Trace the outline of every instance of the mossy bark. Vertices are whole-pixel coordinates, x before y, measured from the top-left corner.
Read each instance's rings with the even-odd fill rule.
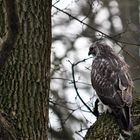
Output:
[[[10,55],[8,61],[4,65],[3,69],[0,72],[0,109],[2,118],[0,121],[4,119],[7,125],[6,129],[2,126],[0,126],[0,136],[5,135],[1,138],[8,139],[25,140],[47,140],[48,122],[48,103],[50,84],[50,64],[51,42],[51,0],[17,0],[18,9],[18,13],[20,21],[20,30],[18,38],[16,43],[15,48]],[[5,6],[3,0],[0,0],[0,33],[1,37],[6,34],[7,30],[6,13]]]
[[[118,140],[118,139],[120,136],[120,131],[115,119],[112,115],[107,113],[102,113],[104,114],[101,114],[97,120],[89,129],[84,139],[85,140]],[[140,138],[140,99],[138,99],[138,100],[134,102],[132,109],[132,118],[134,127],[132,133],[131,137],[127,138],[127,140],[139,140]]]

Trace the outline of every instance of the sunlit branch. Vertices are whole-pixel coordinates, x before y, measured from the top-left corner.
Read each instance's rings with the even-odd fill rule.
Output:
[[[140,67],[140,61],[139,60],[134,57],[136,56],[134,56],[127,50],[123,48],[120,44],[121,43],[127,45],[140,46],[140,44],[139,43],[135,43],[127,42],[115,39],[115,36],[112,36],[108,35],[101,31],[89,25],[84,22],[82,21],[84,20],[79,20],[79,19],[73,16],[67,12],[59,8],[54,5],[52,5],[54,8],[63,13],[67,15],[73,19],[77,21],[86,26],[92,30],[93,30],[103,35],[101,36],[104,37],[105,37],[111,40],[121,47],[121,49],[125,52],[130,56],[133,58],[131,59],[134,59],[139,65]],[[120,32],[119,36],[121,34]]]
[[[84,138],[81,134],[76,131],[75,133],[77,134],[82,138]]]
[[[117,42],[122,43],[128,45],[140,46],[140,44],[138,43],[124,42],[126,41],[117,40],[116,41],[115,36],[110,36],[103,32],[89,25],[84,22],[83,23],[83,19],[82,21],[77,18],[73,16],[67,12],[59,8],[54,5],[52,5],[54,8],[63,13],[67,15],[73,19],[74,19],[79,22],[91,29],[99,33],[100,33],[105,37],[109,39],[110,39],[116,43]]]

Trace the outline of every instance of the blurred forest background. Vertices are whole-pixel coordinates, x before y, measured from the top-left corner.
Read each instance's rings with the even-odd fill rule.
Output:
[[[52,31],[53,35],[52,50],[52,61],[51,72],[52,76],[51,81],[50,109],[49,114],[49,126],[50,132],[49,139],[52,140],[82,140],[84,137],[89,127],[96,121],[96,117],[86,108],[78,97],[73,86],[72,74],[71,67],[71,63],[75,63],[81,60],[88,58],[88,49],[92,42],[101,39],[108,44],[113,47],[116,52],[122,54],[127,62],[130,66],[130,71],[134,82],[135,90],[134,94],[134,98],[139,98],[140,86],[140,18],[140,0],[104,0],[100,1],[96,0],[68,0],[70,1],[62,0],[53,0],[52,7]],[[96,98],[90,82],[90,67],[92,59],[88,59],[86,62],[82,62],[75,67],[75,74],[77,87],[81,97],[88,106],[93,110]]]

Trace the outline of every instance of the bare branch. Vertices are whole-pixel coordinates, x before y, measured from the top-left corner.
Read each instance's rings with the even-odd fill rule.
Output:
[[[70,61],[69,61],[71,65],[72,73],[73,82],[76,93],[79,98],[84,105],[91,113],[97,117],[98,117],[98,114],[97,114],[93,111],[91,109],[84,101],[81,97],[78,91],[77,84],[76,86],[75,73],[75,69],[74,71],[75,66],[76,66],[82,62],[84,62],[89,59],[91,58],[86,58],[88,59],[84,59],[79,61],[75,63],[73,63]]]
[[[105,37],[115,42],[116,44],[117,42],[120,43],[128,45],[140,46],[140,44],[139,43],[135,43],[127,42],[119,40],[116,40],[114,36],[110,36],[103,32],[89,25],[84,22],[83,23],[83,19],[82,21],[77,18],[73,16],[67,12],[59,8],[54,5],[52,5],[54,8],[63,13],[67,15],[73,19],[81,23],[91,29],[99,33],[100,33]]]
[[[120,44],[121,43],[127,45],[140,46],[140,44],[138,43],[124,42],[126,41],[117,40],[115,36],[112,36],[108,35],[101,31],[89,25],[84,22],[73,16],[67,12],[59,8],[54,5],[52,5],[54,8],[63,13],[67,15],[73,19],[77,21],[86,26],[92,30],[93,30],[103,35],[101,36],[104,37],[105,37],[111,40],[121,47],[124,52],[128,54],[128,55],[132,57],[132,59],[134,59],[139,65],[140,67],[140,62],[138,59],[137,60],[135,56],[131,54],[128,50],[124,49]]]
[[[52,80],[61,80],[68,81],[72,83],[73,83],[73,80],[67,79],[68,78],[56,77],[51,77]],[[90,86],[92,85],[84,82],[75,81],[77,82],[75,83],[83,84],[89,86]]]
[[[76,109],[72,109],[66,106],[59,103],[55,102],[51,100],[49,100],[49,103],[52,103],[55,107],[56,105],[64,108],[68,110],[73,111],[78,110]]]
[[[133,81],[139,81],[140,79],[140,77],[136,78],[134,78]]]
[[[1,110],[0,115],[0,130],[1,128],[3,132],[4,130],[4,134],[5,133],[3,137],[2,132],[0,132],[0,140],[1,138],[4,139],[6,137],[10,137],[11,140],[16,140],[16,136],[15,129],[11,124],[6,118],[6,116]]]

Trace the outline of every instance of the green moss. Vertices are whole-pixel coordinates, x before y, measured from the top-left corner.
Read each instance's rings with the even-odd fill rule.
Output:
[[[120,135],[120,133],[119,128],[114,118],[111,114],[105,113],[104,113],[99,116],[97,121],[90,127],[86,135],[84,140],[118,140],[118,139]],[[134,127],[134,129],[133,129],[131,137],[130,136],[129,140],[140,140],[140,100],[138,99],[139,100],[135,100],[133,105],[132,108],[132,119]],[[128,140],[128,138],[126,139]]]
[[[103,140],[108,139],[106,140],[110,140],[114,139],[112,140],[118,139],[119,133],[119,129],[113,117],[114,116],[112,116],[109,114],[103,113],[103,114],[99,116],[97,121],[91,126],[86,135],[85,140],[92,140],[96,139],[97,140]]]

